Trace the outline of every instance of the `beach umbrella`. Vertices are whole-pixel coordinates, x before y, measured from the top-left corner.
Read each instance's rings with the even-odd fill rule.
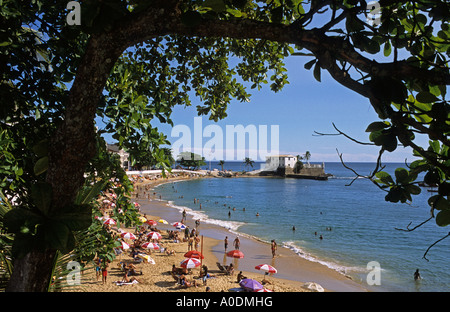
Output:
[[[123,238],[128,239],[129,239],[133,240],[137,238],[133,233],[127,232],[123,232],[123,234],[122,232],[120,236]]]
[[[157,225],[157,222],[153,220],[148,220],[144,223],[150,224],[149,225],[153,226]]]
[[[272,292],[274,291],[264,288],[262,289],[255,291],[257,292]]]
[[[161,219],[157,221],[160,223],[165,224],[169,224],[168,221],[164,220],[165,219]]]
[[[277,273],[276,267],[275,269],[273,266],[266,264],[261,264],[257,266],[255,266],[255,269],[267,272],[268,273]]]
[[[239,250],[234,250],[230,251],[226,254],[228,257],[239,258],[244,258],[244,254]]]
[[[142,259],[147,261],[148,263],[155,264],[155,262],[150,256],[145,254],[139,253],[137,256]]]
[[[189,258],[204,259],[204,256],[201,254],[202,253],[196,250],[191,250],[184,254],[184,257]]]
[[[239,285],[247,290],[253,291],[257,291],[262,289],[264,288],[262,285],[262,284],[255,280],[251,279],[244,279],[239,282]]]
[[[149,242],[142,244],[142,248],[150,249],[159,250],[160,248],[160,246],[158,244],[150,242]]]
[[[179,229],[181,228],[185,228],[185,225],[183,223],[179,222],[175,222],[171,224],[173,225],[173,226]]]
[[[141,221],[143,223],[144,223],[148,220],[144,217],[142,216],[138,218],[140,222]]]
[[[147,237],[151,239],[160,240],[162,237],[160,233],[156,232],[151,232],[147,234]]]
[[[130,248],[130,246],[126,243],[122,241],[121,242],[121,246],[119,246],[122,250],[126,250]]]
[[[115,225],[116,223],[116,221],[114,219],[110,218],[106,219],[103,223],[103,224],[108,225]]]
[[[182,262],[181,260],[180,266],[184,268],[193,268],[197,267],[201,265],[201,261],[195,258],[185,258]]]

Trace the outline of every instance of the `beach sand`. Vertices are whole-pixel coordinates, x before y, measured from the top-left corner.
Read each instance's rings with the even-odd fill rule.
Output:
[[[189,281],[198,281],[199,287],[181,288],[170,273],[173,263],[178,267],[188,249],[187,242],[174,243],[169,241],[166,231],[175,229],[170,225],[157,225],[163,235],[161,242],[164,247],[175,250],[175,255],[167,255],[158,251],[152,251],[152,257],[156,264],[142,263],[136,265],[138,272],[143,274],[134,277],[140,282],[118,286],[115,282],[122,280],[123,274],[118,265],[120,261],[133,262],[132,258],[125,253],[119,256],[109,266],[107,282],[103,285],[101,277],[97,280],[93,269],[83,274],[82,284],[78,291],[93,292],[205,292],[208,285],[212,292],[228,291],[240,287],[236,280],[238,272],[243,271],[244,276],[261,281],[264,277],[264,272],[256,270],[254,266],[265,263],[277,268],[278,272],[265,277],[271,284],[266,285],[266,288],[275,292],[306,292],[311,290],[306,288],[304,283],[313,282],[319,284],[327,291],[336,292],[363,292],[367,291],[363,286],[340,273],[321,264],[303,259],[288,248],[277,247],[277,255],[273,259],[269,243],[259,241],[253,238],[240,235],[241,245],[240,249],[246,256],[241,259],[227,257],[224,250],[223,240],[227,235],[229,242],[228,251],[233,250],[232,243],[236,235],[221,227],[205,223],[201,223],[198,229],[203,241],[202,249],[204,256],[203,263],[214,277],[207,280],[207,285],[202,285],[202,281],[198,278],[200,267],[192,269],[192,274],[186,275]],[[174,178],[148,182],[136,186],[140,196],[134,200],[141,205],[141,213],[154,220],[164,219],[171,223],[181,220],[181,212],[177,209],[168,206],[166,202],[160,200],[158,195],[153,195],[153,187],[163,182],[179,180]],[[221,273],[217,266],[217,262],[228,265],[232,262],[235,267],[235,272],[232,276]],[[195,221],[188,217],[186,223],[191,229],[195,227]]]

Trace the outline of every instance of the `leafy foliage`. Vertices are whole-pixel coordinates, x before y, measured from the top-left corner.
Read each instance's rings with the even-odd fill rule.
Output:
[[[380,1],[380,17],[376,22],[368,17],[371,13],[365,1],[353,0],[322,1],[278,0],[272,1],[230,0],[181,1],[81,0],[81,26],[71,26],[66,23],[67,10],[65,1],[37,0],[24,4],[10,0],[3,0],[0,9],[0,99],[0,188],[8,200],[14,198],[14,207],[5,214],[1,230],[14,238],[13,255],[20,256],[32,249],[53,249],[65,253],[75,249],[82,259],[91,259],[95,247],[115,245],[92,218],[97,214],[94,195],[109,188],[116,189],[118,208],[113,212],[121,224],[132,224],[137,216],[129,200],[131,184],[116,158],[106,152],[102,135],[109,134],[129,153],[133,165],[156,165],[169,171],[170,157],[160,146],[167,144],[167,138],[151,125],[152,119],[172,125],[171,112],[175,105],[191,105],[194,97],[200,100],[197,111],[215,121],[226,117],[227,106],[233,101],[244,102],[251,98],[245,86],[259,91],[266,84],[276,93],[288,83],[284,57],[308,57],[304,66],[320,82],[327,73],[337,82],[368,99],[380,119],[367,127],[370,143],[380,147],[379,162],[370,178],[387,193],[386,200],[394,202],[409,202],[420,190],[417,179],[423,174],[425,183],[437,185],[438,193],[428,200],[436,223],[441,227],[449,224],[449,136],[450,110],[446,95],[449,82],[448,58],[450,49],[449,4],[445,1]],[[382,171],[381,156],[386,152],[392,152],[400,146],[410,146],[418,158],[406,167],[397,169],[393,177]],[[64,190],[57,184],[76,171],[84,180],[75,179]],[[428,136],[430,146],[418,146],[417,136]],[[77,234],[87,230],[95,240],[77,239]],[[76,145],[84,148],[79,154],[69,148],[76,134]],[[103,125],[92,135],[94,119],[101,120]],[[111,248],[102,251],[109,258]],[[67,200],[59,201],[65,195]]]

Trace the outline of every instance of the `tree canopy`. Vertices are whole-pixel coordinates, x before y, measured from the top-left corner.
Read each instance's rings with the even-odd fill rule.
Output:
[[[117,0],[79,0],[81,12],[72,11],[64,1],[39,0],[24,2],[3,0],[0,9],[0,99],[0,187],[7,197],[14,200],[14,208],[5,217],[4,230],[14,234],[14,244],[21,255],[16,254],[9,290],[44,290],[50,279],[52,261],[57,250],[66,251],[74,247],[71,233],[87,228],[92,208],[76,202],[82,188],[86,186],[85,172],[94,172],[106,164],[101,136],[109,133],[133,158],[148,152],[163,168],[168,168],[168,156],[159,146],[167,144],[167,138],[150,124],[154,119],[171,124],[171,111],[175,105],[191,105],[191,98],[196,97],[201,101],[196,110],[212,120],[225,119],[227,106],[233,101],[247,101],[250,96],[243,83],[249,83],[252,89],[258,90],[266,84],[277,93],[289,82],[283,58],[296,57],[319,82],[325,72],[343,86],[359,94],[370,102],[380,119],[368,125],[369,143],[380,147],[379,162],[369,178],[387,193],[386,201],[407,202],[420,191],[418,177],[423,172],[426,183],[438,185],[438,193],[429,199],[432,216],[440,227],[450,224],[449,106],[446,93],[450,78],[448,63],[450,48],[449,5],[447,1],[408,1],[380,0],[375,7],[359,0],[204,0],[167,0],[161,1]],[[382,171],[382,154],[396,150],[400,145],[412,147],[417,160],[396,170],[394,178]],[[78,211],[85,217],[78,224],[68,223],[67,216]],[[414,138],[422,135],[429,137],[429,146],[419,146]],[[80,25],[68,23],[68,14],[79,13]],[[97,129],[95,119],[101,119],[105,126]],[[51,233],[56,233],[56,240],[44,239]],[[22,244],[31,237],[33,244]],[[336,128],[338,135],[346,135]]]

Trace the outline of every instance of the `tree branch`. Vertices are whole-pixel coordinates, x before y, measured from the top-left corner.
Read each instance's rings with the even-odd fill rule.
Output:
[[[449,233],[440,239],[435,242],[427,248],[426,252],[424,253],[423,258],[428,261],[429,261],[426,257],[426,256],[431,248],[438,243],[446,238],[450,236],[450,231]]]

